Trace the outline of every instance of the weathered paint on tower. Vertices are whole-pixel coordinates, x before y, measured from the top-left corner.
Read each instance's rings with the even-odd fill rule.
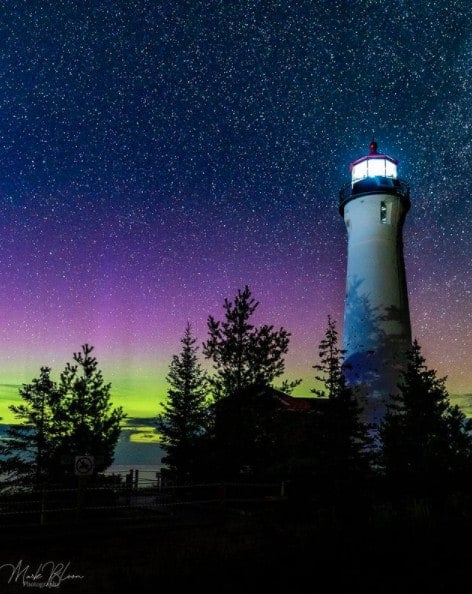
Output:
[[[411,329],[403,251],[402,230],[406,214],[410,207],[409,185],[397,178],[397,161],[391,157],[377,152],[377,142],[371,141],[369,154],[350,164],[351,181],[341,189],[339,210],[345,222],[348,236],[348,253],[343,338],[343,346],[345,350],[346,376],[349,384],[357,387],[357,392],[364,408],[364,418],[370,422],[378,423],[384,414],[389,395],[398,392],[399,372],[403,365],[405,353],[411,345]]]

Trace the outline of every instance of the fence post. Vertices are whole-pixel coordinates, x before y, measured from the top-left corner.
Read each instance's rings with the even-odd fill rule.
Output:
[[[131,495],[133,483],[133,470],[131,469],[126,475],[125,481],[126,491],[126,504],[129,506],[131,502]]]

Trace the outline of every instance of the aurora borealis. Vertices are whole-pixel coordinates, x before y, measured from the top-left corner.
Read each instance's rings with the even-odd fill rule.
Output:
[[[133,417],[152,417],[166,392],[165,373],[189,319],[200,342],[205,339],[207,315],[222,316],[222,303],[247,284],[260,302],[258,321],[284,327],[292,333],[286,379],[305,378],[297,393],[306,395],[312,386],[313,366],[329,313],[342,325],[347,237],[337,209],[339,187],[349,179],[349,162],[365,153],[374,131],[380,150],[399,159],[399,176],[411,184],[412,205],[404,230],[405,256],[413,333],[422,346],[428,365],[447,377],[451,394],[472,393],[472,314],[470,254],[471,128],[472,7],[465,0],[387,1],[179,0],[3,2],[0,11],[0,224],[1,228],[0,285],[0,416],[8,420],[7,407],[20,384],[31,380],[45,364],[58,373],[84,342],[92,344],[106,379],[112,383],[114,399]]]

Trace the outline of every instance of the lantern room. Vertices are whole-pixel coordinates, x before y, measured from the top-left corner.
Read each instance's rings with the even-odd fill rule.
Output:
[[[358,159],[350,164],[350,169],[352,178],[351,181],[352,185],[363,179],[369,178],[380,177],[393,179],[397,179],[397,160],[387,155],[377,153],[377,143],[373,139],[369,146],[369,154]]]
[[[377,143],[373,139],[369,146],[369,154],[362,157],[350,163],[351,180],[344,185],[340,190],[339,196],[340,200],[339,205],[339,213],[344,217],[344,208],[350,201],[367,194],[388,194],[397,196],[402,202],[408,211],[410,204],[410,190],[408,184],[397,178],[397,169],[398,161],[390,156],[377,153]]]

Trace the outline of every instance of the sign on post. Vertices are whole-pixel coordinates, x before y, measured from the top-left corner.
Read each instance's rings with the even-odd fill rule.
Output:
[[[82,455],[84,456],[76,456],[74,466],[75,475],[80,476],[89,476],[93,475],[94,467],[94,456]]]

